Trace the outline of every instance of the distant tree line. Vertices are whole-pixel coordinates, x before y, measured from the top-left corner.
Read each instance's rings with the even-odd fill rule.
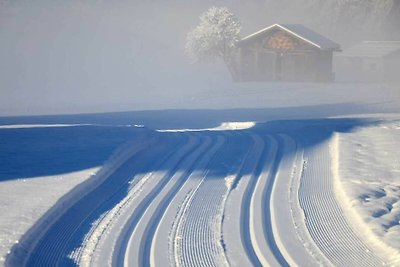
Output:
[[[251,0],[258,9],[263,8],[268,15],[278,10],[282,10],[280,16],[289,20],[291,15],[294,19],[297,16],[304,17],[307,23],[317,25],[325,31],[330,32],[336,36],[343,35],[354,36],[355,33],[359,35],[359,39],[369,35],[377,37],[375,39],[400,39],[400,0],[294,0]]]

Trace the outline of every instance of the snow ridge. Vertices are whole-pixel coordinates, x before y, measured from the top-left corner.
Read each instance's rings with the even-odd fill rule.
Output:
[[[379,253],[380,257],[386,259],[386,264],[390,266],[394,266],[400,264],[400,251],[399,251],[385,243],[379,238],[367,224],[360,215],[358,211],[353,207],[352,202],[349,196],[346,192],[340,176],[339,157],[340,145],[340,134],[336,133],[333,137],[331,141],[331,154],[333,159],[332,170],[334,178],[334,184],[335,192],[339,199],[341,199],[340,203],[346,217],[349,222],[358,233],[367,242],[369,246],[373,248],[375,252]]]
[[[334,184],[330,166],[331,160],[328,144],[325,144],[305,150],[305,157],[308,158],[301,182],[299,193],[301,207],[304,209],[307,228],[313,240],[325,256],[336,266],[374,266],[385,265],[384,261],[374,254],[370,253],[372,251],[353,230],[345,218],[334,190]]]
[[[309,146],[304,140],[296,136],[277,132],[259,132],[252,129],[238,130],[231,124],[226,130],[167,132],[158,133],[140,146],[119,151],[119,158],[101,182],[75,202],[48,227],[27,256],[25,266],[49,266],[66,265],[95,266],[211,266],[360,266],[375,266],[391,263],[385,260],[377,249],[365,242],[346,215],[338,199],[337,180],[337,138]]]

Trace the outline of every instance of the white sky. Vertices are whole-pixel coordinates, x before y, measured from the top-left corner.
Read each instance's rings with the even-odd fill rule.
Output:
[[[222,83],[230,83],[229,75],[223,66],[213,65],[206,67],[190,65],[184,54],[183,48],[187,32],[197,24],[199,15],[212,5],[225,5],[232,9],[243,22],[244,32],[248,33],[275,22],[279,19],[283,22],[303,22],[304,18],[289,16],[292,21],[265,15],[259,8],[261,2],[236,0],[206,1],[159,0],[147,1],[78,1],[44,0],[32,1],[24,0],[14,1],[0,0],[0,115],[70,113],[163,108],[163,95],[178,97],[188,91],[197,88],[218,86]]]

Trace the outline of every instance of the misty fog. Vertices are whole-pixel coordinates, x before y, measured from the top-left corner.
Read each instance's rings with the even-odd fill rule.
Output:
[[[184,1],[174,0],[98,1],[92,0],[54,1],[0,0],[0,115],[39,114],[95,112],[148,109],[160,109],[170,107],[178,99],[190,98],[192,90],[200,90],[222,86],[229,86],[232,82],[229,74],[222,64],[191,64],[184,53],[186,35],[198,22],[199,15],[211,6],[227,6],[237,15],[243,26],[242,34],[246,35],[275,23],[303,23],[346,47],[362,40],[400,40],[399,21],[400,1],[394,0],[367,1],[319,0],[258,0]]]

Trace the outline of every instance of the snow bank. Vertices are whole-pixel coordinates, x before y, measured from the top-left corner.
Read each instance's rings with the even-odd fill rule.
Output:
[[[28,231],[36,221],[37,221],[45,214],[48,209],[56,204],[59,198],[67,193],[73,188],[84,181],[97,172],[100,168],[89,169],[62,175],[49,176],[31,179],[21,179],[2,182],[0,188],[0,223],[0,264],[4,263],[6,255],[10,252],[10,248],[14,245],[20,243],[20,239],[24,233]],[[47,219],[42,219],[44,224]]]
[[[400,141],[398,137],[400,133],[400,121],[387,121],[380,124],[356,129],[354,132],[337,134],[332,141],[332,149],[334,160],[334,170],[336,181],[336,191],[348,218],[351,222],[373,246],[395,265],[400,264],[400,149]]]
[[[124,144],[119,146],[118,143],[110,139],[108,145],[115,146],[114,151],[109,155],[109,159],[101,166],[97,166],[92,168],[65,174],[60,174],[35,178],[29,177],[4,181],[0,181],[0,212],[2,215],[0,218],[0,265],[4,263],[7,266],[18,266],[23,264],[23,260],[25,256],[39,239],[40,235],[48,227],[67,209],[83,196],[89,192],[104,180],[140,147],[154,140],[154,135],[149,131],[145,129],[135,129],[135,135],[132,131],[119,141]],[[134,140],[123,143],[124,138]],[[13,249],[12,257],[7,259],[7,255],[11,253]],[[98,142],[105,142],[103,138],[99,138]],[[66,154],[65,156],[69,156],[73,155]]]
[[[200,131],[221,131],[238,130],[242,130],[249,129],[255,126],[257,122],[224,122],[219,125],[219,126],[211,128],[197,129],[176,129],[156,130],[159,132],[181,132]]]

